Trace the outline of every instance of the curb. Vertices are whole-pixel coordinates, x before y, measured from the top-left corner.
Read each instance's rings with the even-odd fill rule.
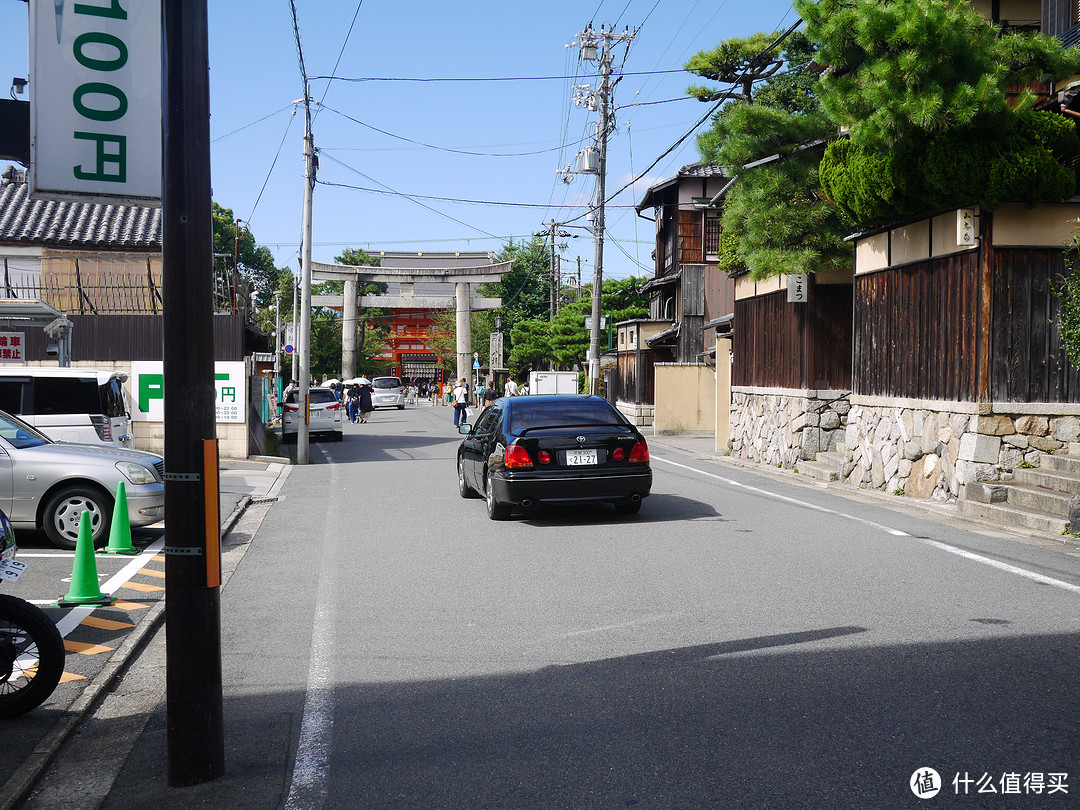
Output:
[[[12,810],[26,801],[57,753],[86,716],[96,708],[102,698],[124,674],[134,655],[141,651],[163,624],[165,612],[165,598],[163,597],[109,658],[104,666],[46,734],[35,749],[0,788],[0,810]],[[222,526],[221,533],[222,541],[231,532],[251,502],[251,496],[246,496],[237,505]]]

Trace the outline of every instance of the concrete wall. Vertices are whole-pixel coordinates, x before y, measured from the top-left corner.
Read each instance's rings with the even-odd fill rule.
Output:
[[[714,450],[719,453],[727,453],[730,449],[731,370],[731,362],[732,340],[726,337],[716,337],[715,392],[715,420],[714,424],[715,436]]]
[[[654,433],[658,435],[666,434],[712,433],[715,429],[716,391],[715,371],[711,366],[700,364],[682,364],[658,363],[655,367],[655,404]]]

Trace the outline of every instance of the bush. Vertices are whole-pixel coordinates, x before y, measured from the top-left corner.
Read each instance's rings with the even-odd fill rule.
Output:
[[[1066,199],[1076,192],[1076,174],[1061,164],[1080,153],[1080,138],[1072,121],[1051,112],[1023,112],[999,122],[952,129],[930,138],[926,144],[902,150],[867,150],[847,141],[833,142],[826,151],[820,170],[824,192],[861,227],[879,225],[922,210],[977,204],[991,211],[1007,200],[1029,204]]]

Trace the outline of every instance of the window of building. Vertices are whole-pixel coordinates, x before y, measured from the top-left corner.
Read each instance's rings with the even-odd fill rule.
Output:
[[[706,255],[717,255],[720,249],[721,221],[718,217],[708,217],[705,221],[705,251]]]

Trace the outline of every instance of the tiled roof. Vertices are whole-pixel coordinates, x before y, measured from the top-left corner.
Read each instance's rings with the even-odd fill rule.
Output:
[[[657,200],[664,191],[677,185],[679,181],[688,178],[707,178],[714,177],[723,178],[727,176],[722,167],[714,164],[702,163],[685,164],[676,175],[659,182],[650,187],[636,207],[638,213],[657,204]]]
[[[28,199],[28,186],[23,172],[8,168],[0,185],[0,244],[11,244],[105,250],[160,251],[162,246],[161,231],[161,209],[148,207],[34,200]]]

